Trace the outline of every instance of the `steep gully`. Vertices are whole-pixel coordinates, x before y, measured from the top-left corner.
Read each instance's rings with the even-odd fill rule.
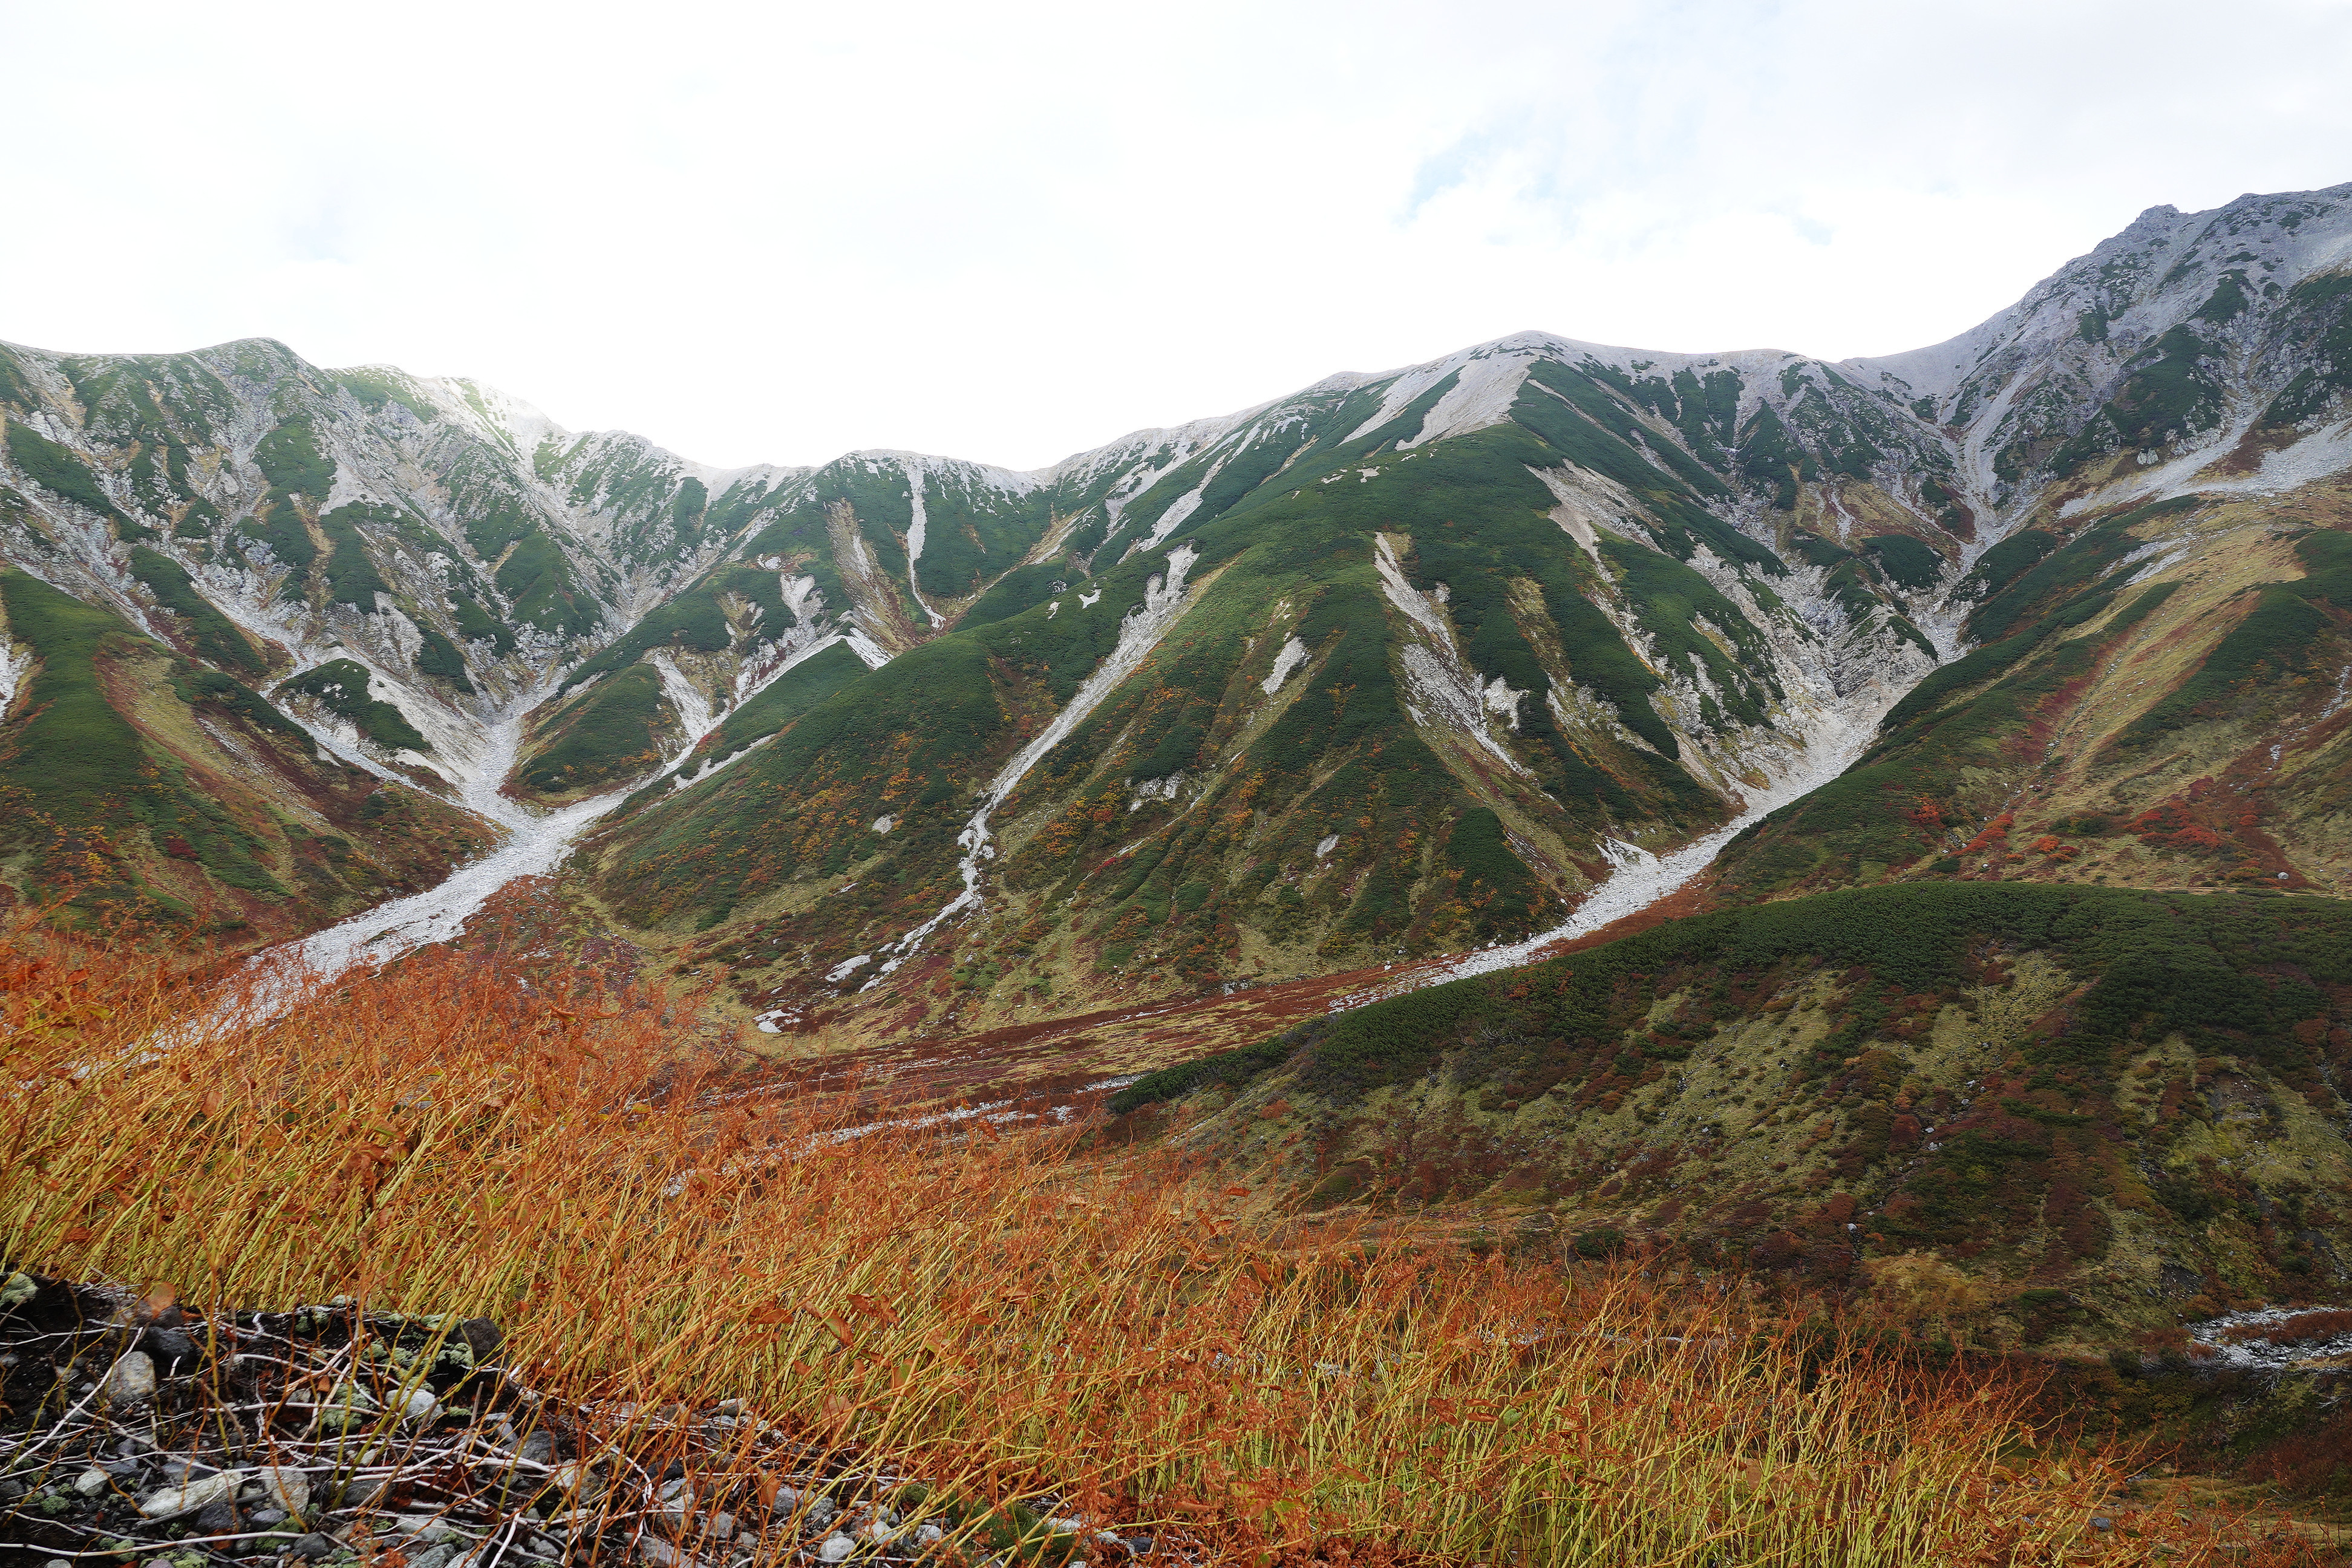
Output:
[[[494,894],[513,881],[555,869],[587,828],[646,784],[676,774],[719,720],[704,702],[677,703],[685,737],[674,754],[649,778],[552,812],[536,813],[500,795],[499,786],[512,767],[530,712],[552,693],[552,676],[489,721],[457,792],[458,803],[505,830],[505,842],[426,891],[394,900],[255,957],[252,971],[260,977],[234,1012],[244,1022],[277,1015],[317,987],[358,966],[383,963],[418,947],[455,939]],[[1338,1012],[1412,990],[1517,965],[1638,912],[1687,886],[1737,835],[1761,817],[1838,776],[1865,751],[1880,719],[1913,682],[1875,688],[1862,702],[1825,705],[1805,725],[1792,765],[1768,785],[1745,791],[1742,810],[1716,831],[1660,856],[1631,844],[1603,844],[1613,869],[1559,926],[1526,939],[1439,960],[1396,966],[1371,984],[1332,993],[1324,1009]],[[874,967],[859,990],[869,990],[915,955],[940,925],[983,907],[982,868],[994,856],[989,820],[1031,769],[1075,730],[1141,664],[1195,599],[1184,583],[1196,553],[1180,546],[1122,625],[1118,644],[1052,721],[994,774],[959,839],[961,890],[934,914],[894,941],[838,964],[826,978],[846,991],[863,968]],[[305,725],[324,750],[384,776],[395,776],[341,737]],[[1959,651],[1952,630],[1937,617],[1923,616],[1947,660]],[[761,674],[760,687],[837,639],[829,637]],[[793,1020],[772,1011],[754,1020],[767,1033]],[[661,669],[666,688],[684,688],[674,668]]]
[[[552,871],[592,825],[645,786],[677,773],[722,719],[683,678],[667,655],[655,662],[681,725],[681,742],[657,771],[620,789],[548,812],[533,811],[499,793],[513,766],[530,713],[553,695],[559,670],[507,704],[476,731],[456,783],[457,803],[504,831],[504,840],[488,855],[465,864],[432,889],[376,906],[338,923],[257,954],[249,965],[253,983],[241,994],[229,1016],[249,1023],[279,1014],[312,990],[357,966],[383,963],[416,948],[455,939],[494,894],[514,881]],[[815,639],[760,669],[736,694],[736,705],[835,642],[846,642],[870,665],[881,661],[871,642],[854,631]],[[323,751],[384,778],[408,782],[339,734],[289,712]],[[748,752],[739,752],[695,775],[706,778]]]

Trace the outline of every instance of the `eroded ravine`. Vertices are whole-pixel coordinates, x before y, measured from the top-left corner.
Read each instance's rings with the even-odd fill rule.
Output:
[[[932,915],[901,937],[867,954],[853,955],[827,973],[827,981],[839,985],[870,964],[879,965],[860,989],[869,988],[900,967],[941,923],[982,907],[982,867],[995,855],[989,830],[990,818],[1032,768],[1089,717],[1101,701],[1141,665],[1191,604],[1184,581],[1198,553],[1188,542],[1169,552],[1164,572],[1148,579],[1142,602],[1123,619],[1117,644],[1041,732],[1021,749],[991,780],[975,812],[959,835],[961,890]],[[759,1018],[761,1028],[774,1033],[774,1012]]]

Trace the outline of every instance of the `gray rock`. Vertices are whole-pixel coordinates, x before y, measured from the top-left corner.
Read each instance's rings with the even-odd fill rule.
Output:
[[[708,1568],[700,1560],[648,1533],[638,1540],[637,1548],[640,1554],[657,1568]]]
[[[217,1502],[233,1500],[245,1478],[238,1472],[230,1471],[189,1480],[184,1485],[162,1488],[140,1501],[140,1514],[151,1520],[173,1518],[207,1509]]]
[[[431,1419],[438,1408],[438,1400],[429,1390],[417,1389],[404,1396],[398,1403],[399,1411],[404,1419],[413,1423],[422,1423]]]
[[[249,1516],[251,1522],[257,1526],[266,1528],[282,1523],[290,1516],[285,1510],[275,1508],[264,1508],[253,1511]]]
[[[157,1374],[152,1358],[143,1352],[133,1351],[126,1353],[114,1363],[103,1379],[103,1393],[108,1400],[120,1404],[134,1403],[152,1396],[157,1387]]]
[[[819,1560],[825,1563],[839,1563],[847,1560],[856,1550],[856,1543],[853,1538],[845,1534],[835,1534],[824,1540],[818,1549]]]
[[[327,1536],[312,1531],[299,1538],[287,1549],[290,1555],[310,1561],[320,1561],[334,1553],[337,1549],[335,1542]]]
[[[301,1514],[309,1509],[310,1498],[310,1482],[302,1470],[289,1467],[266,1467],[256,1472],[254,1477],[276,1507],[289,1514]]]
[[[515,1449],[517,1456],[523,1459],[541,1464],[551,1463],[553,1453],[553,1438],[551,1433],[538,1431],[524,1436]]]
[[[225,1499],[209,1505],[197,1514],[194,1523],[195,1531],[202,1535],[219,1535],[236,1532],[239,1524],[239,1517],[234,1500]]]
[[[575,1503],[583,1505],[593,1501],[604,1492],[604,1479],[583,1461],[573,1461],[556,1468],[551,1479],[551,1483],[560,1490],[572,1496]]]
[[[191,1337],[176,1330],[167,1329],[160,1330],[151,1329],[143,1335],[143,1342],[152,1352],[167,1364],[178,1362],[194,1360],[198,1348]]]
[[[106,1471],[95,1468],[83,1470],[73,1484],[74,1490],[84,1497],[95,1497],[108,1489],[112,1479]]]
[[[430,1547],[410,1561],[410,1568],[447,1568],[447,1564],[458,1554],[458,1548],[453,1544],[442,1544]]]

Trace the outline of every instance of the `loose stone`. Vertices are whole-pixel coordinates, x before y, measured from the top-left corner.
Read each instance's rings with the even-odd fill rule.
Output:
[[[266,1467],[257,1471],[255,1477],[273,1503],[288,1514],[302,1514],[310,1505],[310,1483],[302,1470],[289,1467]]]
[[[180,1486],[163,1488],[151,1494],[139,1504],[141,1515],[149,1519],[165,1519],[206,1509],[217,1502],[233,1500],[245,1478],[237,1471],[226,1471],[193,1480]]]
[[[133,1351],[126,1353],[116,1361],[106,1374],[103,1385],[104,1397],[116,1404],[128,1404],[152,1397],[157,1389],[157,1377],[153,1359],[143,1352]]]

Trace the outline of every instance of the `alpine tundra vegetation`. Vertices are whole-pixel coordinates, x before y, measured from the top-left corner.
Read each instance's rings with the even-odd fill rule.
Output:
[[[2342,1432],[2339,1322],[2352,1288],[2352,186],[2151,210],[2006,310],[1944,344],[1834,363],[1769,350],[1667,354],[1526,331],[1381,374],[1344,374],[1230,416],[1145,430],[1030,472],[890,449],[810,468],[712,468],[464,381],[325,369],[268,340],[163,355],[72,355],[0,344],[0,881],[58,1080],[163,1123],[160,1062],[240,1048],[322,1073],[284,1023],[320,998],[281,977],[149,1056],[58,955],[94,937],[236,954],[304,938],[318,982],[475,921],[484,965],[575,963],[532,1037],[577,1047],[577,1083],[537,1048],[404,1037],[415,1084],[383,1107],[358,1208],[313,1222],[364,1272],[375,1208],[419,1149],[494,1194],[478,1216],[420,1191],[413,1224],[480,1228],[494,1286],[415,1255],[439,1310],[486,1310],[548,1334],[567,1290],[532,1270],[520,1167],[465,1127],[535,1147],[550,1106],[593,1120],[614,1169],[651,1172],[634,1116],[667,1117],[676,1149],[719,1150],[611,1201],[639,1236],[679,1237],[613,1268],[793,1268],[712,1215],[664,1232],[679,1194],[750,1198],[795,1148],[844,1150],[845,1172],[1027,1090],[1088,1108],[1084,1147],[972,1175],[975,1234],[1024,1248],[1032,1205],[1097,1211],[1148,1167],[1172,1213],[1207,1213],[1203,1169],[1247,1173],[1266,1253],[1085,1334],[1125,1335],[1222,1301],[1184,1353],[1325,1376],[1307,1331],[1427,1311],[1400,1236],[1472,1239],[1538,1315],[1575,1313],[1528,1263],[1727,1279],[1875,1314],[1947,1356],[2032,1353],[2108,1426],[2200,1435],[2243,1455],[2285,1433]],[[860,1275],[854,1326],[797,1273],[793,1293],[846,1353],[826,1441],[976,1465],[973,1497],[1019,1492],[1012,1428],[975,1427],[973,1411],[1052,1424],[986,1367],[1060,1365],[1040,1347],[1072,1326],[1007,1328],[993,1349]],[[1695,1493],[1635,1559],[1620,1529],[1545,1491],[1480,1522],[1430,1502],[1421,1526],[1366,1479],[1396,1457],[1386,1416],[1332,1415],[1332,1461],[1362,1486],[1251,1506],[1252,1550],[1286,1551],[1285,1510],[1436,1554],[1519,1553],[1517,1561],[1847,1561],[1740,1512],[1761,1483]],[[262,1174],[193,1172],[174,1202],[86,1181],[68,1216],[45,1194],[85,1155],[71,1117],[27,1107],[17,1145],[49,1176],[0,1175],[5,1257],[127,1271],[210,1245],[173,1226],[208,1190],[250,1205]],[[1233,1496],[1295,1455],[1170,1419],[1164,1447],[1118,1447],[1060,1475],[1107,1506]],[[684,1342],[735,1377],[806,1380],[815,1342],[718,1349],[630,1307],[599,1328],[597,1377]],[[1986,1541],[1923,1503],[1889,1562],[2019,1549],[2036,1515]],[[1172,1242],[1141,1221],[1079,1253],[1122,1279],[1159,1279]],[[713,1110],[782,1086],[847,1096],[788,1132]],[[379,1001],[404,984],[448,997],[474,984],[430,952],[348,983]],[[2201,1382],[2256,1341],[2309,1373],[2286,1393]],[[895,1405],[892,1357],[965,1368],[940,1404]],[[282,1258],[219,1287],[299,1296],[336,1281]],[[1340,1251],[1402,1272],[1329,1279],[1307,1233],[1352,1237]],[[310,1110],[237,1158],[309,1160]],[[1518,1397],[1500,1363],[1440,1401]],[[908,1279],[950,1266],[902,1235],[889,1239]],[[577,1009],[612,1000],[621,1028],[591,1039]],[[149,979],[158,995],[219,979],[194,965]],[[1004,1279],[1008,1312],[1061,1286]]]

